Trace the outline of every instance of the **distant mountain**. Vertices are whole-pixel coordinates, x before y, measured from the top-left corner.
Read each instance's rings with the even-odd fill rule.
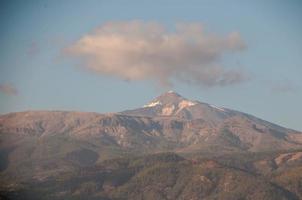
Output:
[[[141,108],[136,109],[132,110],[123,111],[122,114],[138,116],[146,116],[153,117],[160,116],[171,117],[175,117],[180,118],[186,120],[199,119],[203,119],[207,121],[211,121],[218,122],[223,120],[228,117],[232,116],[236,113],[229,109],[223,108],[205,103],[197,101],[192,101],[187,99],[172,91],[163,94],[153,100]]]
[[[156,152],[167,151],[188,152],[201,150],[214,151],[228,150],[245,151],[262,151],[288,149],[294,149],[302,147],[302,133],[276,125],[247,114],[229,109],[220,107],[197,101],[192,101],[185,98],[174,92],[170,91],[159,96],[143,107],[137,109],[124,111],[119,113],[104,114],[73,112],[62,112],[58,111],[54,112],[44,111],[12,113],[0,116],[0,132],[2,141],[10,140],[2,145],[7,146],[11,143],[15,143],[15,136],[19,139],[32,137],[42,141],[50,137],[65,137],[83,142],[91,141],[98,146],[108,146],[124,150],[143,152]]]
[[[121,114],[134,116],[149,117],[156,120],[165,121],[174,119],[176,121],[188,125],[171,131],[178,132],[181,130],[182,134],[181,141],[187,140],[191,144],[202,144],[207,146],[210,144],[218,144],[224,147],[229,145],[238,148],[246,150],[257,151],[276,149],[286,149],[300,147],[302,143],[302,137],[301,132],[294,131],[260,119],[248,114],[230,109],[217,106],[202,102],[189,100],[172,91],[169,91],[156,98],[141,108],[121,112]],[[169,133],[169,130],[165,130],[164,133]],[[185,128],[190,127],[189,130]]]
[[[287,168],[289,163],[299,163],[302,159],[300,151],[302,147],[302,133],[294,130],[288,129],[241,112],[196,101],[189,100],[174,92],[170,91],[156,98],[142,107],[117,113],[103,114],[79,112],[47,111],[33,111],[5,114],[0,117],[0,185],[11,185],[14,189],[19,188],[21,182],[45,183],[49,181],[56,181],[62,177],[65,181],[69,180],[66,176],[74,176],[74,170],[85,169],[87,173],[98,174],[99,172],[90,171],[90,167],[97,166],[109,159],[125,157],[142,156],[149,154],[168,152],[173,152],[183,156],[187,159],[202,155],[207,157],[216,158],[220,156],[220,162],[229,155],[245,154],[255,152],[261,153],[268,152],[282,152],[279,157],[274,154],[270,159],[253,161],[250,167],[243,169],[249,171],[255,169],[257,173],[269,173],[277,169]],[[137,174],[135,180],[124,180],[131,185],[124,185],[120,190],[121,197],[127,190],[136,191],[141,185],[145,175],[150,180],[150,184],[157,182],[152,173],[152,171],[142,171],[143,175]],[[259,181],[269,190],[275,191],[285,198],[287,195],[285,191],[267,182]],[[294,168],[292,174],[280,175],[277,181],[281,180],[280,184],[286,185],[288,181],[285,177],[292,177],[299,169]],[[241,176],[240,181],[250,176],[249,174],[238,172],[234,169],[234,176]],[[219,175],[221,183],[213,188],[220,188],[227,177]],[[183,198],[188,197],[197,198],[198,194],[188,192]],[[132,199],[141,199],[135,192],[128,197]],[[240,158],[232,167],[241,168]],[[265,192],[258,197],[265,199],[266,192],[258,188],[259,192]],[[252,185],[257,185],[258,180],[251,177]],[[209,188],[199,194],[205,195],[212,190]],[[230,169],[227,167],[216,173],[221,174]],[[289,189],[294,191],[298,181]],[[177,171],[181,168],[182,164],[177,164]],[[177,195],[166,191],[165,195]],[[190,179],[195,181],[194,173]],[[294,154],[289,153],[292,151],[299,152]],[[85,176],[85,181],[91,178]],[[158,194],[151,192],[150,196]],[[176,193],[181,191],[174,189]],[[215,195],[210,197],[216,199]],[[63,184],[72,184],[67,182]]]

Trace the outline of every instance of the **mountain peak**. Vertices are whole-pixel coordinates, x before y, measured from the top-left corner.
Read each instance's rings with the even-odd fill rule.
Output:
[[[188,100],[177,93],[171,90],[169,91],[164,93],[152,100],[151,102],[144,106],[145,107],[153,107],[159,105],[166,105],[179,104],[181,101]]]
[[[172,90],[170,90],[160,95],[161,96],[172,96],[183,97],[181,95],[176,92]]]
[[[172,94],[170,93],[177,94],[175,91],[171,90],[170,90],[165,93],[169,93]]]
[[[187,108],[193,106],[197,104],[197,102],[188,100],[177,93],[173,91],[169,91],[165,93],[164,93],[151,101],[147,104],[142,107],[149,110],[147,112],[152,112],[153,114],[165,116],[169,116],[174,115],[181,112],[184,108]],[[146,112],[145,109],[143,112]]]
[[[143,107],[132,110],[128,110],[123,112],[123,114],[131,115],[144,116],[171,116],[188,119],[204,119],[206,118],[213,121],[221,120],[225,118],[229,113],[227,109],[222,108],[212,105],[193,100],[190,100],[171,90],[162,94],[143,106]]]

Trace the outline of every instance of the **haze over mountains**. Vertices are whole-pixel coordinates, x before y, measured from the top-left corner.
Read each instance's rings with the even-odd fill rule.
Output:
[[[50,199],[64,199],[68,198],[83,199],[87,192],[80,189],[88,180],[88,191],[92,190],[88,199],[124,199],[143,199],[198,199],[202,197],[206,199],[223,199],[224,190],[220,188],[225,184],[239,184],[246,179],[251,180],[251,188],[259,183],[264,188],[256,187],[255,191],[259,191],[259,199],[297,199],[301,193],[299,186],[296,192],[271,183],[272,179],[258,178],[255,174],[267,174],[279,169],[282,177],[288,166],[295,166],[293,173],[300,170],[302,142],[302,133],[294,130],[288,129],[241,112],[187,99],[172,91],[161,95],[140,108],[115,113],[105,114],[78,112],[44,111],[32,111],[7,114],[0,116],[0,151],[1,189],[7,198],[23,199],[15,191],[33,198],[33,193],[38,195],[37,200],[46,191]],[[234,193],[230,194],[229,199],[241,199],[236,192],[240,191],[247,195],[242,199],[255,199],[252,195],[253,191],[234,189],[228,189]],[[171,174],[164,180],[174,177],[172,183],[163,181],[168,189],[156,197],[161,187],[155,184],[167,173]],[[202,185],[203,189],[190,188],[182,192],[177,184],[184,184],[184,180]],[[149,198],[138,195],[147,191],[148,187],[152,187]],[[249,159],[245,158],[233,159],[239,155],[258,155]],[[74,183],[79,169],[82,173],[79,184]],[[151,170],[162,170],[157,179]],[[32,184],[39,188],[37,192],[27,188]],[[224,172],[228,172],[231,177],[238,177],[237,181],[227,177]],[[52,183],[65,185],[54,189]],[[192,170],[192,174],[185,178],[186,171]],[[216,175],[203,174],[207,171],[213,171]],[[172,169],[178,172],[175,176],[170,173]],[[146,180],[142,176],[151,181],[147,183],[142,183]],[[282,179],[280,185],[288,183]],[[108,186],[105,181],[113,181]],[[39,183],[47,184],[40,188]],[[272,196],[275,191],[278,197]],[[61,176],[66,177],[59,182]],[[166,155],[165,152],[174,152]],[[197,175],[200,179],[194,180]],[[285,174],[289,177],[294,175]]]

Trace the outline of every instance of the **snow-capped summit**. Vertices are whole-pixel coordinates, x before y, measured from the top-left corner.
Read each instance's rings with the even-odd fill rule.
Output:
[[[145,108],[149,108],[158,109],[158,111],[161,115],[165,116],[169,116],[175,114],[179,112],[183,109],[188,107],[193,106],[197,104],[197,102],[191,101],[183,97],[177,93],[171,90],[165,93],[164,93],[147,104],[142,107]]]
[[[187,100],[179,94],[173,91],[169,91],[167,92],[166,92],[162,94],[153,100],[151,101],[153,102],[158,101],[162,103],[163,105],[166,104],[176,104],[183,100]]]
[[[152,117],[157,116],[171,116],[183,118],[188,119],[206,118],[210,120],[218,120],[222,119],[227,115],[231,114],[231,111],[220,107],[197,101],[187,99],[183,97],[179,94],[171,90],[162,94],[143,106],[144,107],[132,110],[128,110],[121,113],[129,115],[148,116]]]

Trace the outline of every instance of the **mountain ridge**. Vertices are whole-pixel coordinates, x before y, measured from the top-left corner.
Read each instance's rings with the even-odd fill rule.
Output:
[[[302,157],[302,133],[276,125],[253,116],[226,108],[214,107],[209,104],[189,100],[177,95],[169,93],[155,98],[146,107],[115,113],[105,113],[66,111],[34,111],[10,113],[0,116],[0,198],[5,197],[9,199],[100,199],[112,200],[133,199],[225,199],[226,195],[230,199],[297,199],[302,198],[302,190],[299,185]]]
[[[228,108],[215,105],[208,103],[202,102],[198,100],[190,100],[182,96],[178,93],[172,90],[163,93],[146,104],[141,107],[117,112],[104,112],[106,113],[99,112],[87,111],[65,110],[56,110],[58,109],[52,110],[27,110],[21,111],[11,112],[0,114],[0,117],[3,116],[11,115],[21,113],[52,113],[57,112],[64,113],[87,114],[108,115],[108,116],[113,115],[129,115],[139,117],[179,117],[176,115],[177,116],[167,115],[150,115],[142,113],[136,113],[136,111],[146,108],[151,108],[156,106],[147,106],[149,105],[158,99],[159,99],[167,95],[172,94],[173,96],[177,96],[180,100],[178,103],[182,101],[186,101],[189,103],[194,103],[194,105],[189,105],[191,106],[195,106],[199,104],[205,105],[214,109],[228,112],[232,113],[240,113],[244,115],[249,116],[252,118],[256,118],[282,128],[283,128],[298,132],[302,132],[300,130],[296,130],[292,128],[283,126],[276,123],[271,122],[267,120],[259,118],[255,115],[233,109]],[[182,107],[186,109],[187,106]]]
[[[301,132],[285,128],[258,118],[248,114],[225,108],[215,107],[210,104],[189,100],[174,92],[167,92],[154,99],[146,106],[141,108],[114,113],[107,113],[103,114],[87,112],[59,111],[36,111],[12,113],[0,116],[0,134],[4,135],[11,134],[29,134],[41,136],[64,134],[67,132],[70,137],[81,138],[81,137],[96,138],[102,142],[109,143],[120,148],[137,148],[145,150],[148,149],[177,150],[180,146],[185,149],[204,149],[205,146],[217,146],[229,147],[237,149],[255,151],[274,148],[280,149],[297,148],[302,146],[302,136]]]

